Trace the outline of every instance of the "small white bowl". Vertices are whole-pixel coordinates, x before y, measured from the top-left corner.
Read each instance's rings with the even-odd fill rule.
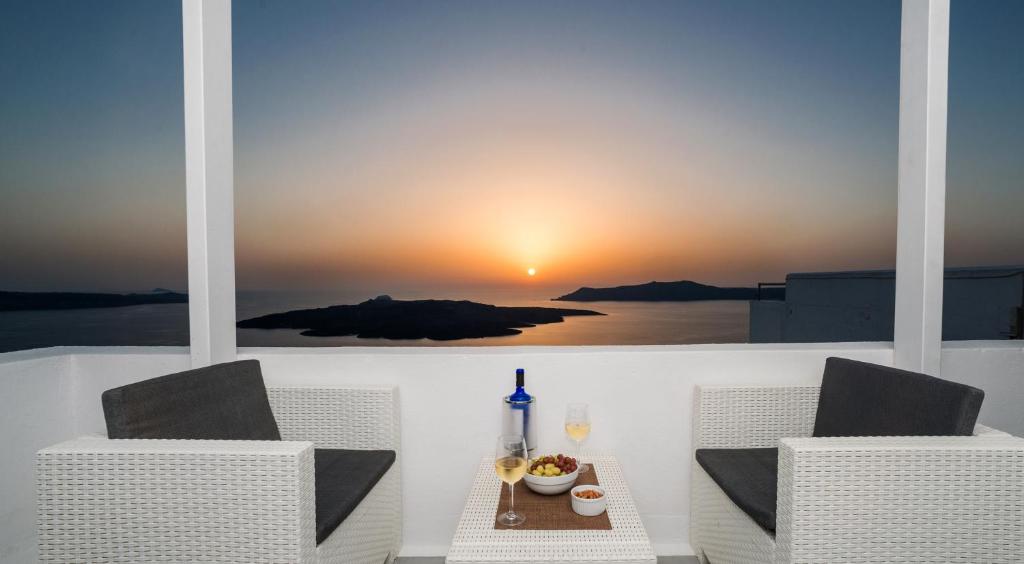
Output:
[[[547,477],[535,476],[528,472],[523,478],[529,488],[537,493],[545,495],[555,495],[563,493],[567,491],[575,484],[579,472],[578,468],[571,473],[558,476]]]
[[[606,493],[603,487],[592,485],[580,485],[571,489],[571,501],[572,509],[578,514],[585,516],[595,516],[599,515],[605,511],[607,506]],[[596,499],[582,499],[576,496],[576,492],[584,490],[594,490],[599,492],[603,495]]]

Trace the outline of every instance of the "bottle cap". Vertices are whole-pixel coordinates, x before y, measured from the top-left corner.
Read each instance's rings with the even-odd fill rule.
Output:
[[[516,383],[517,387],[524,387],[524,382],[525,370],[519,367],[516,371]]]

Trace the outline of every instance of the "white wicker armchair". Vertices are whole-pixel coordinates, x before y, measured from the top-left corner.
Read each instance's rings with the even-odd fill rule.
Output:
[[[819,387],[699,387],[695,393],[693,449],[779,447],[777,523],[775,536],[767,532],[736,506],[700,466],[693,461],[691,483],[691,546],[702,561],[717,564],[907,562],[932,563],[1024,563],[1024,440],[978,425],[974,437],[864,437],[812,438]]]
[[[278,388],[266,389],[283,441],[145,440],[110,440],[103,437],[83,437],[46,448],[37,453],[39,556],[42,562],[333,562],[378,564],[395,559],[401,544],[402,514],[398,391],[394,388]],[[349,517],[318,546],[315,539],[314,448],[387,449],[399,452],[398,459]]]

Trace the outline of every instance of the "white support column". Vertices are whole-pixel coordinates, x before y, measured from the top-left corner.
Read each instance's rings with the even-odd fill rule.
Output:
[[[235,317],[232,92],[231,0],[182,0],[184,68],[184,95],[186,162],[190,346],[193,367],[197,367],[236,359]]]
[[[949,25],[949,0],[903,0],[902,13],[898,187],[898,222],[894,362],[897,367],[938,375],[940,368],[944,259],[947,92]]]

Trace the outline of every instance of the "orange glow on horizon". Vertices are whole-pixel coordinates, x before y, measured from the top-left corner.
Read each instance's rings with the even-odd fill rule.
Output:
[[[858,177],[831,175],[827,189],[782,158],[760,160],[755,167],[735,167],[735,154],[760,154],[745,146],[762,140],[728,138],[727,151],[718,154],[703,131],[721,129],[722,123],[701,123],[703,113],[682,125],[665,120],[670,110],[641,104],[624,112],[620,101],[629,97],[612,83],[583,92],[568,83],[563,90],[507,94],[518,90],[460,87],[447,82],[436,85],[436,103],[427,111],[415,103],[388,106],[387,127],[381,130],[380,115],[356,116],[341,112],[325,124],[356,120],[342,131],[375,131],[376,143],[355,143],[331,127],[306,133],[313,141],[286,160],[273,151],[262,156],[280,166],[260,176],[249,172],[243,179],[246,197],[237,200],[237,271],[255,288],[289,288],[315,281],[325,287],[358,285],[382,289],[398,284],[439,287],[541,285],[566,289],[686,279],[721,285],[749,285],[783,278],[788,272],[882,268],[894,262],[895,207],[868,216],[850,211],[865,191]],[[788,154],[800,149],[799,144],[773,138],[775,152]],[[829,155],[815,155],[820,169],[832,171]],[[402,139],[400,150],[382,140]],[[745,127],[739,114],[733,131]],[[452,93],[473,93],[467,101]],[[813,222],[803,210],[815,210]]]

